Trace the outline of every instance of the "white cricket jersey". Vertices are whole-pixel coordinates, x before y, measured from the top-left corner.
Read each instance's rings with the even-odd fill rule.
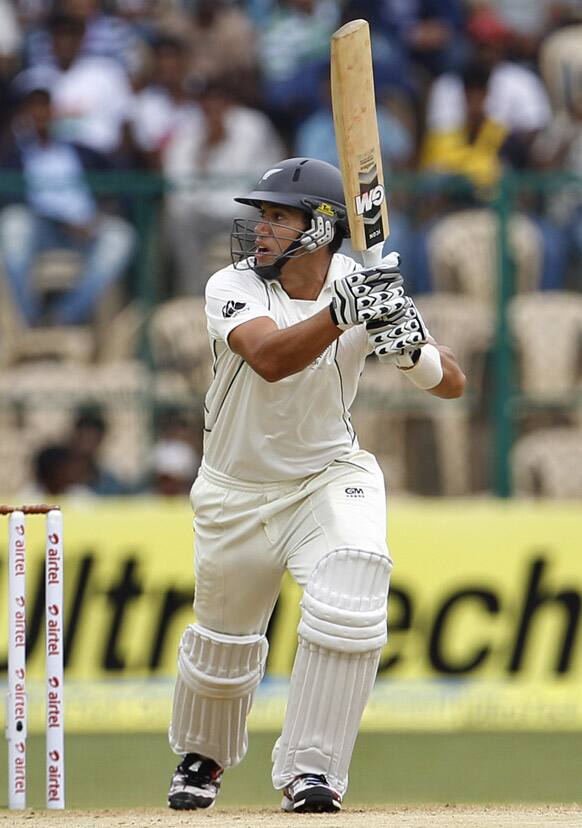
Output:
[[[206,289],[206,309],[210,342],[214,360],[214,377],[205,401],[204,461],[210,468],[235,478],[255,482],[272,482],[300,478],[319,472],[336,459],[359,447],[349,414],[368,350],[367,334],[363,324],[348,330],[319,357],[302,371],[273,383],[265,381],[238,355],[228,347],[228,335],[238,326],[257,317],[270,317],[281,328],[289,327],[312,316],[331,303],[331,282],[360,267],[353,259],[339,254],[334,254],[322,291],[316,300],[291,299],[277,280],[264,281],[251,270],[238,270],[231,266],[218,271],[209,279]]]

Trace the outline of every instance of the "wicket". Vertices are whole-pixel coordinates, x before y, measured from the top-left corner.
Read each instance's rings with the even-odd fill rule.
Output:
[[[65,808],[64,775],[63,622],[63,518],[59,507],[39,505],[18,507],[0,506],[0,514],[9,516],[8,549],[8,606],[9,610],[8,629],[8,684],[6,714],[6,737],[8,741],[8,808],[23,810],[26,806],[26,755],[27,721],[26,665],[26,607],[25,592],[26,570],[26,515],[46,515],[45,570],[46,690],[46,806],[50,809]]]

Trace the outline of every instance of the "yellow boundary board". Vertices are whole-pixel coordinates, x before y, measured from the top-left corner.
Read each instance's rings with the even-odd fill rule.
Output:
[[[388,540],[395,563],[389,607],[390,635],[381,663],[381,677],[364,722],[364,727],[480,727],[558,728],[582,727],[580,683],[582,676],[582,509],[576,504],[415,500],[391,502]],[[184,627],[192,621],[193,561],[191,515],[186,503],[144,499],[65,504],[66,622],[69,647],[67,724],[74,729],[108,728],[108,714],[129,729],[165,728],[177,644]],[[270,632],[269,680],[288,678],[295,650],[299,588],[286,579]],[[28,665],[32,681],[41,679],[43,668],[42,613],[42,522],[29,520],[28,614],[33,646]],[[267,683],[259,695],[251,725],[267,729],[281,720],[285,693],[280,687],[275,693]],[[5,607],[7,530],[0,535],[0,596]],[[6,660],[6,617],[0,617],[0,659]],[[79,713],[85,699],[88,715]]]

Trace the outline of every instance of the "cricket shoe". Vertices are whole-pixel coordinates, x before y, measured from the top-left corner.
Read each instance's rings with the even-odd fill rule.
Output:
[[[223,768],[213,760],[195,753],[190,753],[185,755],[182,761],[177,767],[172,777],[171,784],[168,795],[168,803],[170,808],[178,810],[190,810],[210,808],[214,805],[222,780]]]
[[[301,774],[294,778],[292,782],[283,790],[283,799],[281,805],[282,810],[288,812],[314,812],[318,813],[323,812],[333,813],[341,811],[342,801],[341,794],[329,785],[324,775],[310,774]]]

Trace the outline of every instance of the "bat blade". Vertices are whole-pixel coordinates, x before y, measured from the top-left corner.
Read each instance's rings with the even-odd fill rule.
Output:
[[[331,36],[331,85],[335,135],[343,182],[353,250],[362,252],[365,264],[372,264],[381,258],[382,245],[389,233],[388,217],[377,121],[369,24],[364,20],[354,20],[344,25]]]

